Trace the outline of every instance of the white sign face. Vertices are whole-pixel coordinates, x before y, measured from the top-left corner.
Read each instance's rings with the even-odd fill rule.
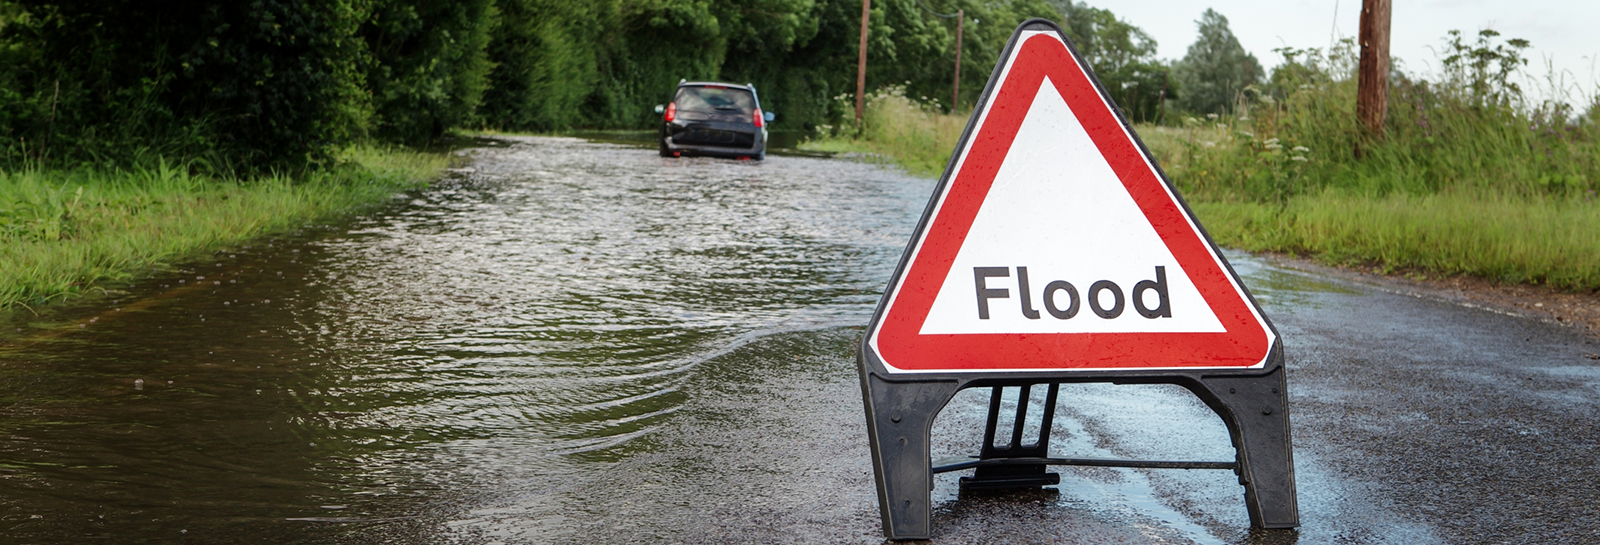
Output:
[[[919,334],[1056,333],[1214,333],[1226,331],[1213,312],[1049,78],[1041,86],[934,301]]]

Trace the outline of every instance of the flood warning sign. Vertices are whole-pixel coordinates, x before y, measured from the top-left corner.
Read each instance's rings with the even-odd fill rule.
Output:
[[[1260,312],[1134,136],[1054,32],[1035,32],[1023,36],[961,145],[870,328],[867,345],[892,373],[1004,370],[1086,370],[1248,368],[1264,366],[1275,337]]]

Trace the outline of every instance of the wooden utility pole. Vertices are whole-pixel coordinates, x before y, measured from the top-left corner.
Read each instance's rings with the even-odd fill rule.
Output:
[[[863,6],[860,33],[857,86],[855,100],[855,117],[858,131],[860,130],[863,114],[866,67],[869,22],[870,18],[870,6],[871,0],[863,0]]]
[[[955,46],[955,64],[953,88],[953,96],[951,104],[951,113],[955,113],[958,111],[959,99],[959,87],[961,67],[962,39],[963,33],[964,13],[964,9],[959,9],[957,15],[958,22]]]
[[[1358,72],[1357,112],[1361,122],[1373,138],[1382,138],[1386,116],[1390,63],[1389,47],[1390,41],[1391,0],[1363,0],[1359,31],[1360,54]],[[1358,146],[1357,155],[1361,155]]]

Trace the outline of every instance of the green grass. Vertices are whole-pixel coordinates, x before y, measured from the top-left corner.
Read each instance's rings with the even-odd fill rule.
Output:
[[[1600,207],[1592,200],[1561,198],[1531,198],[1459,193],[1420,195],[1397,193],[1382,197],[1346,194],[1335,189],[1316,194],[1291,196],[1286,205],[1246,202],[1192,202],[1192,207],[1218,244],[1256,251],[1271,251],[1313,256],[1327,263],[1339,265],[1377,265],[1387,271],[1413,269],[1446,275],[1468,275],[1502,282],[1540,284],[1571,290],[1593,290],[1600,286]]]
[[[853,126],[840,129],[839,133],[802,144],[800,149],[839,153],[860,153],[899,165],[914,175],[923,176],[937,176],[941,174],[968,120],[968,115],[944,114],[923,106],[906,97],[897,88],[868,96],[868,105],[864,112],[861,134],[857,138]]]
[[[145,167],[111,171],[93,169],[0,171],[0,309],[22,306],[30,309],[136,278],[152,268],[257,237],[384,201],[397,190],[418,186],[434,178],[448,163],[443,155],[367,147],[346,151],[344,166],[295,177],[271,176],[245,180],[218,179],[191,174],[188,168],[159,162]]]
[[[1581,116],[1562,104],[1525,102],[1504,88],[1493,94],[1469,82],[1399,82],[1392,90],[1384,134],[1375,138],[1356,124],[1355,81],[1323,74],[1298,84],[1285,97],[1258,101],[1236,115],[1186,120],[1183,127],[1139,127],[1139,132],[1218,243],[1246,249],[1304,254],[1332,264],[1373,264],[1384,270],[1416,269],[1442,275],[1468,275],[1502,282],[1541,284],[1574,291],[1600,291],[1600,125],[1600,100]]]
[[[1180,127],[1137,126],[1136,130],[1219,244],[1250,250],[1302,254],[1336,265],[1375,265],[1384,270],[1417,270],[1446,275],[1469,275],[1503,282],[1542,284],[1573,291],[1600,291],[1600,101],[1597,97],[1583,116],[1553,104],[1529,105],[1475,95],[1471,84],[1400,81],[1393,90],[1385,137],[1372,139],[1356,124],[1353,79],[1313,66],[1283,86],[1293,91],[1274,99],[1269,93],[1239,108],[1239,115],[1190,118]],[[936,114],[892,92],[871,98],[861,138],[833,137],[807,144],[809,149],[874,153],[919,175],[937,176],[954,147],[968,116]]]

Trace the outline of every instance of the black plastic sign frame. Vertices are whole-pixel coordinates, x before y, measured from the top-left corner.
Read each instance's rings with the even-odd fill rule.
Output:
[[[1022,23],[1010,38],[880,303],[857,354],[884,534],[893,539],[925,539],[931,536],[930,494],[934,472],[992,465],[1026,466],[1075,465],[1233,469],[1238,475],[1253,528],[1292,528],[1299,525],[1281,339],[1226,261],[1061,29],[1050,20],[1034,19]],[[1102,152],[1109,149],[1104,139],[1124,139],[1119,157],[1107,157],[1176,260],[1196,278],[1188,288],[1209,304],[1222,329],[1258,332],[1244,341],[1200,333],[1065,335],[1017,334],[925,334],[933,293],[951,272],[956,249],[929,249],[930,228],[947,237],[953,230],[970,229],[989,182],[973,197],[950,194],[963,189],[956,177],[983,170],[992,182],[1029,107],[1012,104],[990,111],[1006,77],[1021,78],[1033,49],[1066,67],[1020,82],[1039,87],[1040,77],[1073,95],[1064,99],[1079,120],[1094,114],[1082,128],[1113,136],[1095,136]],[[1040,441],[1031,446],[1012,444],[1013,454],[993,454],[986,444],[984,456],[1011,456],[935,468],[929,455],[933,419],[959,390],[975,387],[996,387],[990,415],[991,442],[1000,387],[1023,386],[1025,406],[1027,387],[1048,383],[1053,405],[1057,383],[1179,384],[1195,394],[1224,420],[1237,454],[1233,462],[1153,462],[1048,458],[1049,406]],[[1063,321],[1082,309],[1080,323],[1116,316],[1113,312],[1153,319],[1162,317],[1169,285],[1180,281],[1158,266],[1132,291],[1127,306],[1115,283],[1097,281],[1082,298],[1069,282],[1053,282],[1043,291],[1044,309]],[[1021,302],[1025,316],[1040,324],[1038,309],[1032,309],[1026,267],[973,267],[979,317],[987,321],[989,306]],[[1154,309],[1144,302],[1139,291],[1159,289],[1161,304]],[[939,223],[967,206],[965,222]],[[894,316],[896,304],[912,307],[912,317]],[[986,126],[997,123],[1008,133],[998,140]],[[914,293],[901,299],[922,297],[922,303],[896,303],[899,293]],[[1115,295],[1114,309],[1100,302],[1108,289]],[[919,265],[925,259],[942,263],[943,269]],[[1096,98],[1104,111],[1084,111]],[[995,286],[1017,287],[1018,298]],[[1137,187],[1130,180],[1135,175],[1149,178]],[[1071,361],[1036,361],[1042,355]],[[1058,309],[1069,294],[1069,309]],[[1244,349],[1245,357],[1227,351]],[[974,291],[962,292],[969,302]]]

